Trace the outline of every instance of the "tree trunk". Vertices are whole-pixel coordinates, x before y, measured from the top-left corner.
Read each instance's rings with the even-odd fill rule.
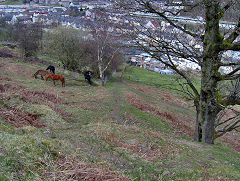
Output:
[[[204,60],[204,64],[205,64],[202,68],[202,76],[201,89],[199,105],[199,110],[197,107],[197,116],[195,136],[198,135],[198,138],[195,138],[195,140],[203,140],[201,141],[203,142],[213,144],[214,142],[215,124],[215,120],[217,116],[221,109],[218,103],[217,90],[217,82],[216,75],[218,71],[216,71],[217,69],[216,60],[213,58],[208,58]],[[202,139],[201,138],[201,128],[202,130]]]
[[[218,56],[220,51],[219,45],[220,46],[222,42],[222,38],[219,31],[219,23],[220,15],[219,17],[220,8],[218,0],[209,0],[206,4],[206,24],[204,40],[204,45],[203,60],[201,68],[202,75],[201,76],[201,88],[199,104],[199,122],[202,128],[202,142],[213,144],[214,142],[215,125],[214,125],[217,115],[221,109],[218,102],[218,97],[217,86],[219,74],[219,68],[220,60]]]
[[[196,104],[195,102],[196,112],[196,116],[195,129],[194,136],[194,140],[200,142],[202,141],[202,127],[200,117],[201,119],[200,113],[199,100]]]
[[[98,67],[99,69],[99,74],[101,81],[103,87],[104,85],[105,80],[104,73],[102,70],[102,67],[99,63]]]

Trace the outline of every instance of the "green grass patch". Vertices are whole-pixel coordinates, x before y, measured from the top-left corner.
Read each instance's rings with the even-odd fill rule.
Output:
[[[56,67],[58,65],[56,64],[61,64],[61,62],[56,59],[52,58],[48,56],[42,55],[37,56],[41,59],[46,60],[53,63]]]
[[[0,132],[3,133],[13,133],[15,131],[15,127],[14,127],[8,123],[3,121],[0,117]]]
[[[10,0],[6,0],[6,1],[0,3],[0,5],[22,5],[23,3],[19,1]]]
[[[133,66],[127,66],[123,75],[123,79],[126,81],[132,82],[136,84],[144,85],[154,87],[159,88],[162,90],[167,91],[173,93],[177,95],[182,94],[181,91],[182,90],[180,85],[179,84],[176,80],[177,77],[175,75],[171,76],[167,75],[163,75],[155,72],[149,71],[145,69]],[[196,77],[195,76],[192,80],[197,89],[200,90],[200,79]],[[183,83],[186,81],[180,78],[179,80],[182,84]]]
[[[161,132],[168,133],[169,133],[169,131],[173,130],[166,122],[151,114],[147,113],[144,112],[130,105],[127,105],[123,107],[121,111],[122,111],[122,115],[131,115],[136,119],[136,123],[134,124],[141,126],[151,128],[155,130],[157,130]]]
[[[67,121],[70,123],[74,123],[74,128],[76,125],[76,124],[80,126],[83,125],[88,124],[90,122],[96,121],[100,118],[98,117],[103,117],[106,115],[100,112],[98,113],[95,112],[97,111],[85,110],[72,106],[62,105],[57,106],[57,107],[63,110],[71,115]]]
[[[40,133],[36,128],[30,127],[23,128],[18,128],[22,130],[21,132],[16,132],[19,134],[10,134],[6,133],[4,134],[0,134],[0,143],[1,141],[0,150],[0,163],[1,177],[8,180],[35,180],[41,178],[41,173],[48,170],[49,171],[53,169],[56,163],[57,155],[58,152],[65,148],[64,143],[58,140],[50,138]]]
[[[22,109],[26,111],[27,112],[34,114],[38,114],[43,115],[40,117],[40,121],[45,124],[52,128],[62,128],[69,127],[68,123],[57,113],[48,106],[47,105],[31,104],[26,104],[22,106],[24,107],[20,107],[20,109]]]

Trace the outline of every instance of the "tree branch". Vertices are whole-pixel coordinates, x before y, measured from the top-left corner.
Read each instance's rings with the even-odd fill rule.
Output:
[[[115,54],[119,49],[118,47],[112,54],[110,60],[109,61],[103,70],[104,73],[112,61],[115,55]]]
[[[220,137],[224,135],[225,133],[230,132],[238,128],[239,126],[240,128],[240,125],[238,125],[240,122],[240,120],[239,120],[235,122],[231,124],[231,123],[226,125],[225,127],[220,130],[216,131],[217,132],[217,136]]]
[[[240,74],[236,74],[232,75],[228,75],[224,76],[225,75],[221,76],[224,78],[220,79],[219,80],[219,81],[228,80],[235,80],[239,78],[240,78]]]
[[[234,27],[234,31],[230,34],[230,36],[224,40],[224,42],[231,43],[240,35],[240,18],[239,16],[238,22],[235,28]],[[233,45],[237,47],[238,46],[240,45],[235,44],[237,45]],[[230,45],[229,49],[231,47]]]
[[[240,76],[240,74],[234,74],[240,70],[240,66],[238,67],[229,73],[224,75],[220,76],[218,81],[231,80],[235,80],[239,78]],[[234,63],[227,63],[229,64],[224,64],[224,66],[229,66]],[[238,63],[237,65],[239,65]]]
[[[224,15],[226,11],[231,7],[232,1],[229,1],[222,9],[222,15],[223,17],[223,13]]]
[[[228,73],[226,78],[229,76],[232,76],[233,75],[240,70],[240,66],[238,67],[229,73]],[[225,79],[225,80],[226,80],[227,79]]]
[[[169,23],[171,23],[169,24],[176,28],[187,34],[191,35],[193,37],[197,37],[201,38],[201,36],[190,31],[186,30],[182,27],[178,25],[171,20],[162,12],[160,12],[153,8],[151,4],[147,1],[147,2],[140,0],[137,1],[137,2],[146,8],[147,8],[148,12],[151,13],[159,15],[161,17]]]
[[[240,65],[240,62],[235,63],[237,62],[222,63],[221,61],[220,66],[220,67],[223,66],[235,66]]]
[[[232,88],[232,90],[230,94],[225,98],[221,101],[221,104],[225,106],[234,105],[238,105],[236,104],[240,105],[240,99],[239,95],[240,91],[240,81],[238,78],[235,83],[235,86],[233,83]],[[238,112],[234,110],[231,111],[235,112],[236,115]]]

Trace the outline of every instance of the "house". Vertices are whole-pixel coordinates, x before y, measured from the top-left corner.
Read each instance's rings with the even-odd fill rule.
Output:
[[[52,12],[56,12],[63,13],[64,11],[65,9],[66,11],[66,8],[60,7],[53,7],[52,10]]]
[[[70,7],[69,6],[72,1],[73,0],[59,0],[59,4],[62,6],[66,7]]]
[[[173,75],[173,71],[166,69],[164,70],[160,70],[160,74],[171,75]]]
[[[56,5],[54,4],[58,4],[58,0],[50,0],[49,4]]]
[[[19,22],[22,23],[26,24],[34,22],[33,21],[33,20],[31,16],[23,15],[24,16],[13,15],[13,16],[10,22],[8,23],[14,24]]]
[[[49,5],[50,4],[58,4],[59,0],[35,0],[34,2],[36,3]]]
[[[2,16],[3,20],[7,23],[10,24],[12,20],[13,16],[14,15],[8,14],[6,14]]]
[[[155,20],[151,20],[150,22],[149,20],[145,26],[147,28],[155,30],[160,28],[160,24]]]
[[[21,16],[17,17],[17,22],[18,22],[26,24],[34,22],[33,21],[31,16]]]
[[[157,29],[160,27],[159,23],[155,20],[151,20],[149,23],[149,24],[152,28]]]
[[[79,7],[80,9],[81,6],[81,2],[73,1],[69,4],[69,7]]]
[[[109,3],[105,2],[97,1],[92,1],[85,4],[81,4],[85,6],[86,6],[90,9],[101,8],[105,8],[109,6]]]

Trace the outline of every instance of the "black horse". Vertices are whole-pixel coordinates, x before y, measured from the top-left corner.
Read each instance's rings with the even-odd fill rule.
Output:
[[[91,77],[92,79],[91,72],[92,71],[85,71],[84,74],[85,80],[87,80],[90,85],[92,84]]]
[[[55,73],[55,67],[51,65],[49,66],[48,67],[46,70],[51,70],[49,71],[53,73],[54,75]]]

